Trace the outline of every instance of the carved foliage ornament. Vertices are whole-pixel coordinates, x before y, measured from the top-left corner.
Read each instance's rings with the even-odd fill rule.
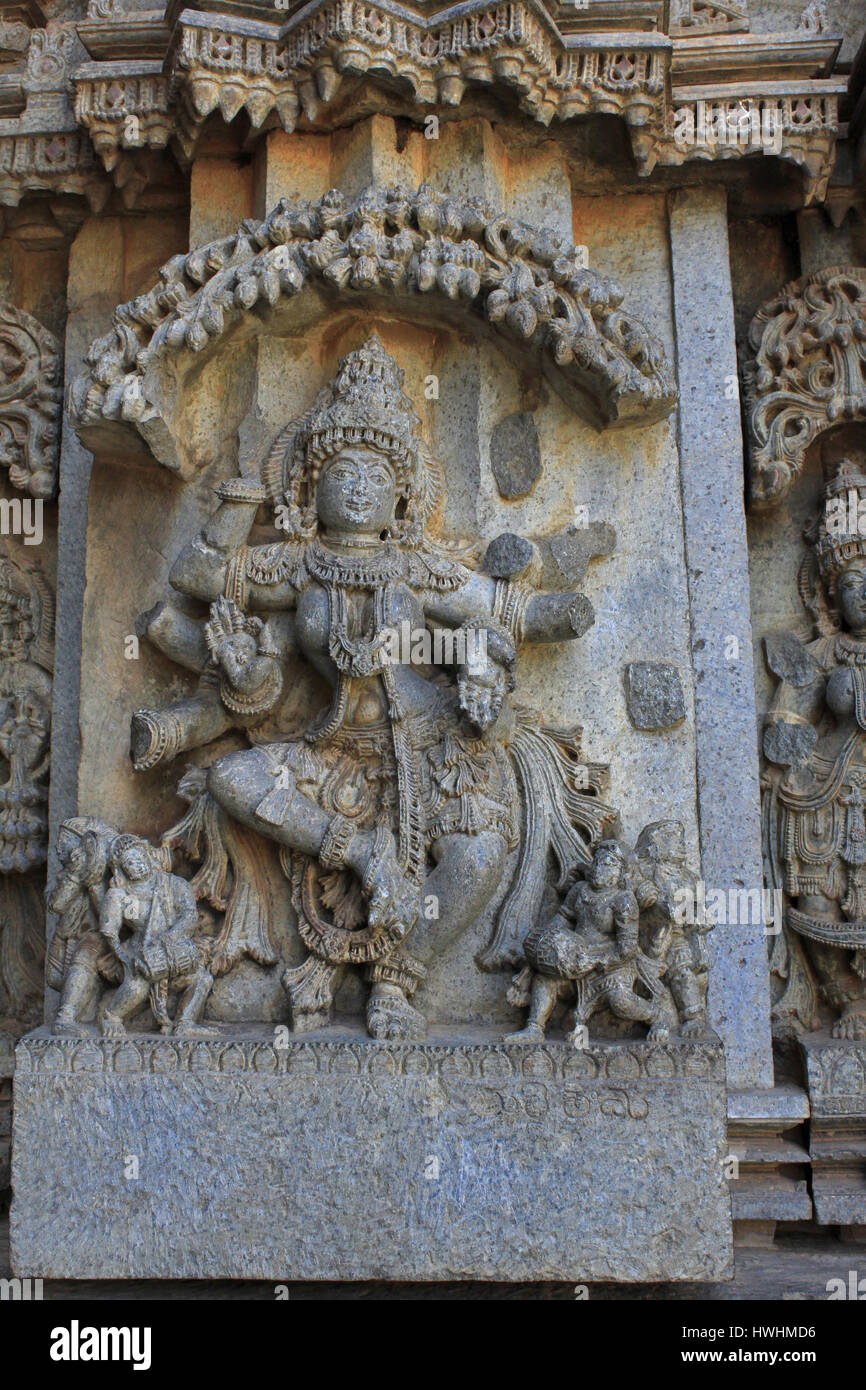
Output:
[[[60,416],[62,402],[60,349],[55,337],[30,316],[6,303],[0,303],[0,464],[7,468],[12,485],[38,498],[51,498],[56,491]]]
[[[788,284],[756,313],[749,330],[749,346],[755,356],[744,367],[751,463],[751,494],[753,505],[760,508],[776,504],[784,496],[802,467],[805,453],[816,437],[838,423],[866,420],[866,269],[836,265]]]
[[[282,201],[264,222],[245,221],[235,235],[173,259],[162,268],[160,283],[148,293],[116,309],[114,330],[93,344],[87,356],[89,370],[73,384],[69,408],[81,427],[106,419],[133,422],[160,462],[177,469],[175,446],[156,403],[148,398],[145,377],[156,366],[184,352],[199,353],[218,340],[243,314],[275,305],[318,280],[342,294],[368,293],[400,300],[428,294],[452,302],[466,313],[480,314],[507,338],[534,353],[564,398],[603,423],[656,420],[671,412],[676,391],[661,343],[622,305],[623,293],[613,280],[581,267],[575,248],[556,233],[494,214],[482,200],[461,201],[439,195],[423,184],[417,191],[371,186],[351,204],[335,189],[314,203]]]

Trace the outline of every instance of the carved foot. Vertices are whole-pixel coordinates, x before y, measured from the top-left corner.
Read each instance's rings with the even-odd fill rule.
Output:
[[[521,1030],[511,1033],[505,1035],[504,1041],[511,1043],[535,1043],[544,1041],[545,1036],[543,1028],[539,1024],[530,1023]]]
[[[650,1028],[647,1037],[648,1043],[664,1042],[668,1041],[670,1034],[670,1027],[666,1021],[660,1021],[653,1024]]]
[[[121,1038],[127,1035],[126,1027],[120,1019],[106,1011],[103,1014],[100,1022],[101,1032],[104,1037],[111,1038]]]
[[[861,1005],[860,1007],[844,1013],[831,1028],[833,1038],[860,1041],[866,1039],[866,1009]]]
[[[394,986],[378,985],[373,988],[368,1002],[366,1015],[368,1034],[376,1040],[409,1040],[422,1038],[426,1035],[427,1025],[425,1017],[407,1001],[401,990]]]
[[[485,948],[476,955],[475,960],[476,964],[480,970],[490,973],[509,970],[518,970],[524,963],[522,944],[516,942],[498,947],[492,945]]]
[[[193,1021],[179,1021],[174,1025],[173,1036],[183,1038],[208,1038],[213,1039],[222,1036],[217,1028]]]
[[[702,1017],[697,1017],[684,1022],[679,1030],[682,1037],[699,1037],[706,1031],[706,1020]]]
[[[91,1031],[87,1026],[72,1019],[61,1019],[59,1016],[54,1020],[53,1031],[55,1035],[72,1037],[85,1036]]]
[[[318,1010],[320,1011],[302,1012],[298,1011],[292,1013],[292,1025],[291,1030],[293,1034],[299,1034],[311,1032],[329,1026],[331,1020],[330,1009]]]

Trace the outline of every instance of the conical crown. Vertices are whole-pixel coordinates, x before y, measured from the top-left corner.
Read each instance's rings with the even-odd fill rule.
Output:
[[[834,474],[824,488],[824,512],[818,524],[815,545],[815,553],[820,573],[824,578],[832,581],[849,562],[866,557],[866,477],[856,464],[847,459],[841,459]]]
[[[342,359],[335,378],[312,411],[303,442],[309,463],[328,456],[347,443],[369,443],[397,455],[401,473],[415,470],[418,420],[411,403],[403,393],[403,373],[385,350],[378,335],[374,333],[362,346]]]

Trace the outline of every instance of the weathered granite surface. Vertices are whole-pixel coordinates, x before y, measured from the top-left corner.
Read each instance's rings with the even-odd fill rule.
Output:
[[[866,1043],[838,1040],[821,1033],[802,1038],[801,1047],[811,1106],[810,1144],[813,1196],[816,1219],[820,1225],[860,1226],[866,1223]]]
[[[17,1053],[11,1262],[19,1276],[90,1278],[522,1279],[674,1280],[730,1277],[730,1201],[721,1163],[725,1152],[725,1083],[722,1050],[715,1041],[597,1046],[581,1051],[561,1043],[510,1047],[485,1041],[387,1045],[347,1034],[340,1040],[295,1042],[270,1034],[222,1042],[173,1042],[140,1035],[119,1041],[57,1039],[41,1031],[22,1041]]]

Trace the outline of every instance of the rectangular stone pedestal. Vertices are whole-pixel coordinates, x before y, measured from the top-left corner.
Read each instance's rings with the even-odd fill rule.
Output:
[[[717,1280],[731,1275],[730,1199],[725,1178],[725,1073],[721,1047],[715,1042],[597,1044],[582,1052],[562,1042],[522,1047],[494,1042],[378,1043],[354,1037],[275,1044],[274,1036],[200,1043],[140,1036],[121,1041],[52,1038],[39,1032],[21,1041],[16,1058],[13,1161],[12,1260],[17,1275],[50,1278],[187,1278],[638,1281]]]
[[[816,1220],[823,1225],[856,1226],[866,1224],[866,1043],[834,1039],[825,1035],[816,1035],[801,1040],[807,1078],[811,1110],[810,1141],[813,1195]]]

